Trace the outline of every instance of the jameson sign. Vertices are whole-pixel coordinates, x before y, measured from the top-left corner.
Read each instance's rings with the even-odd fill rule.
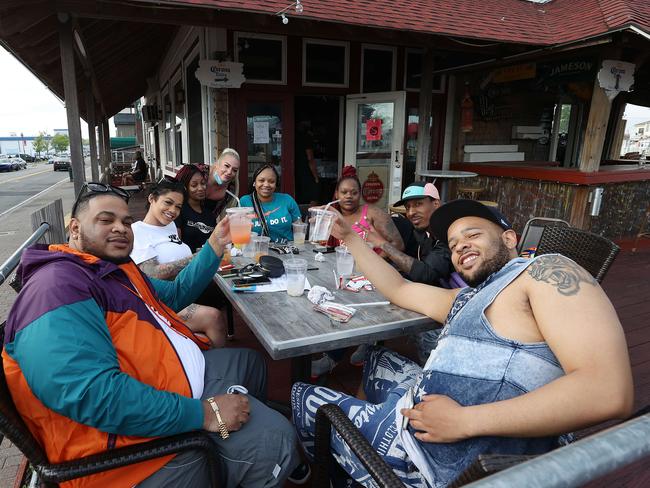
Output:
[[[538,67],[538,73],[539,77],[542,82],[558,82],[572,80],[581,80],[592,79],[596,69],[596,62],[592,59],[573,59],[541,64]]]
[[[214,88],[239,88],[245,80],[243,73],[243,64],[232,62],[222,62],[207,60],[199,60],[199,66],[194,74],[202,85]]]

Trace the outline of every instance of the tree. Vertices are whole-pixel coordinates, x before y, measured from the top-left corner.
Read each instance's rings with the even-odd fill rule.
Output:
[[[62,134],[58,133],[53,136],[51,140],[51,144],[57,153],[64,151],[69,147],[69,136]]]
[[[42,130],[35,138],[33,143],[33,147],[37,154],[40,159],[41,152],[47,151],[49,144],[49,136]]]

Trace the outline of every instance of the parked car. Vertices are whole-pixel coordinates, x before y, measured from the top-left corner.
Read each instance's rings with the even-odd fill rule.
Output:
[[[0,171],[13,171],[19,169],[17,164],[15,163],[13,159],[7,158],[3,158],[1,159],[0,160]]]
[[[71,166],[71,163],[69,159],[61,157],[59,157],[54,159],[53,166],[53,170],[56,171],[62,170],[64,171],[68,171]]]
[[[18,156],[12,158],[12,160],[16,166],[16,170],[25,169],[27,168],[27,162],[22,158]]]
[[[19,153],[21,154],[16,155],[25,161],[28,162],[35,162],[35,157],[28,154],[23,153]]]

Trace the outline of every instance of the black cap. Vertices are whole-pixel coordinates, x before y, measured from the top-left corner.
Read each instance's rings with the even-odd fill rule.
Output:
[[[432,215],[430,221],[431,229],[436,237],[444,243],[448,243],[447,231],[450,226],[458,219],[471,216],[485,219],[496,224],[505,230],[510,230],[512,227],[508,220],[495,208],[486,206],[475,200],[462,199],[458,199],[443,205],[436,210]]]

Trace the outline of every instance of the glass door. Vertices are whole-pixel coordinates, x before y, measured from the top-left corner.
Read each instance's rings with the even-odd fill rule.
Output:
[[[242,165],[239,172],[240,194],[249,194],[254,172],[260,167],[266,164],[272,164],[281,176],[277,191],[294,195],[293,133],[293,111],[292,96],[285,94],[278,94],[254,92],[240,92],[231,100],[230,111],[236,115],[233,119],[234,123],[230,129],[230,145],[240,153]]]
[[[374,204],[382,208],[386,208],[401,197],[404,134],[405,118],[405,91],[349,95],[346,104],[346,123],[345,164],[355,165],[362,185],[362,197],[365,202]]]

